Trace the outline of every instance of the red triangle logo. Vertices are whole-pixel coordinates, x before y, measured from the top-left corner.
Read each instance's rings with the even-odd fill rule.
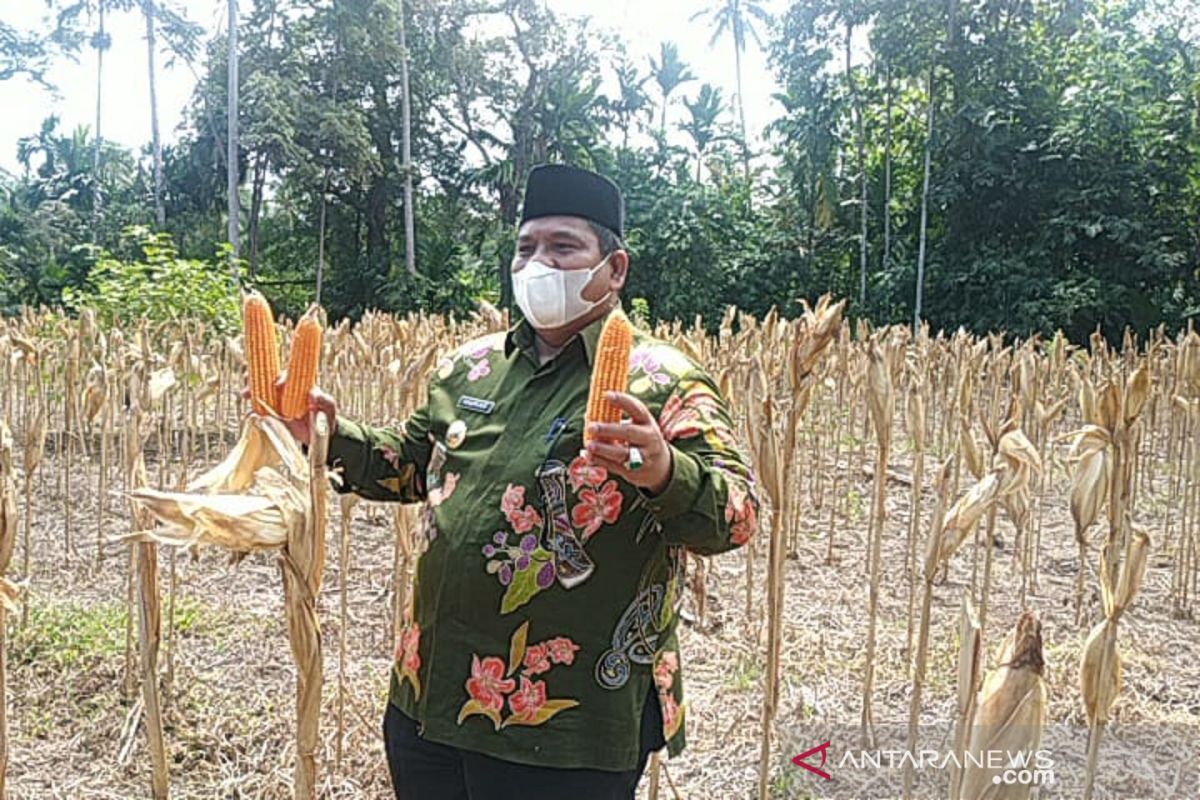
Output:
[[[820,768],[825,766],[827,758],[827,751],[831,743],[827,741],[802,753],[792,758],[792,763],[797,766],[804,768],[828,781],[832,775]],[[813,766],[804,760],[818,752],[820,752],[820,766]]]

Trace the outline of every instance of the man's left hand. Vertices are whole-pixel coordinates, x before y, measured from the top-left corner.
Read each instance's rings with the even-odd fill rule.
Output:
[[[672,452],[651,412],[639,399],[628,393],[609,391],[605,397],[625,412],[630,419],[619,423],[591,423],[589,432],[595,437],[586,447],[584,454],[590,464],[601,466],[652,495],[660,494],[670,482],[673,466]],[[644,463],[636,470],[629,468],[630,446],[639,448]]]

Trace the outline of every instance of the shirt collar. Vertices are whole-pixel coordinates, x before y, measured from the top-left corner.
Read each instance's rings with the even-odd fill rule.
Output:
[[[537,362],[534,328],[524,319],[520,319],[506,334],[504,348],[506,359],[516,349],[529,354]],[[588,367],[592,367],[601,332],[608,313],[591,322],[564,346],[564,350],[578,338],[581,342]],[[623,309],[623,305],[619,298],[614,310]]]

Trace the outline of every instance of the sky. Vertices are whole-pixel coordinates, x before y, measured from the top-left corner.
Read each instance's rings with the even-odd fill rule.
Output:
[[[693,97],[702,80],[720,87],[726,100],[731,101],[735,90],[733,49],[728,37],[709,47],[711,33],[706,17],[690,22],[691,15],[710,6],[714,0],[543,0],[556,13],[590,16],[601,27],[615,31],[627,45],[627,54],[645,70],[648,58],[658,53],[659,43],[666,38],[678,43],[680,55],[700,80],[683,86],[682,96]],[[21,169],[16,157],[17,139],[36,133],[45,117],[56,113],[60,118],[60,130],[70,131],[81,125],[95,129],[96,56],[93,50],[83,50],[76,63],[64,58],[46,76],[59,89],[56,95],[22,77],[0,82],[0,168],[17,175]],[[105,21],[114,46],[105,54],[102,131],[105,138],[135,149],[151,140],[144,21],[140,14],[110,14]],[[777,111],[771,96],[777,89],[764,54],[750,42],[742,61],[747,125],[752,142]],[[202,65],[189,66],[180,61],[168,70],[159,57],[158,88],[160,123],[164,144],[173,142]],[[39,0],[0,0],[0,19],[22,30],[46,29],[50,23],[44,20],[45,5]],[[189,18],[205,26],[211,35],[225,30],[226,0],[185,0],[181,3]],[[768,11],[778,11],[782,0],[759,0]],[[725,119],[731,123],[736,119],[730,110]],[[603,70],[610,82],[612,70]]]

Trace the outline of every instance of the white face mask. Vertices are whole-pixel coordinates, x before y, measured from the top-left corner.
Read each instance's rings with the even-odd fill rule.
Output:
[[[530,260],[519,270],[512,273],[514,297],[525,317],[534,327],[542,329],[558,328],[577,320],[607,299],[608,294],[595,301],[588,301],[582,297],[582,292],[593,277],[610,259],[608,255],[598,264],[589,270],[567,270],[557,269],[537,261]]]

